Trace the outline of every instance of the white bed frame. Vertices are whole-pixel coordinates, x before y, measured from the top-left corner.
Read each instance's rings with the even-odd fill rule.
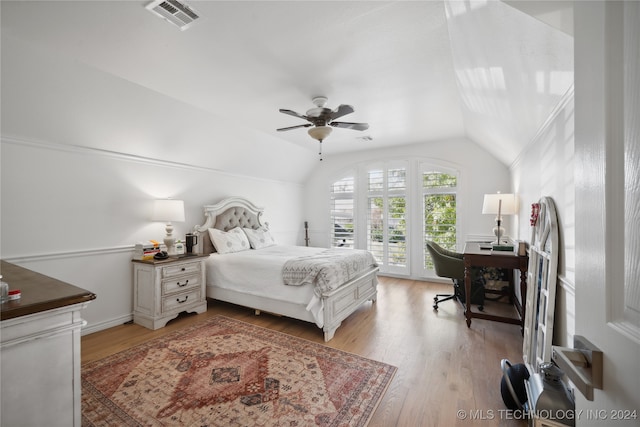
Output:
[[[324,317],[323,328],[325,342],[331,340],[342,321],[354,312],[365,302],[370,300],[375,303],[377,295],[377,277],[378,267],[373,267],[363,271],[360,275],[345,283],[336,289],[321,295],[324,306]],[[194,232],[198,237],[198,243],[194,251],[201,253],[211,253],[213,249],[207,230],[211,228],[216,228],[226,231],[237,226],[253,228],[269,227],[261,222],[261,217],[264,209],[256,206],[248,200],[238,197],[230,197],[214,205],[204,205],[204,212],[206,219],[205,224],[194,227]],[[306,308],[306,304],[297,304],[277,299],[246,294],[238,291],[222,288],[213,283],[206,283],[206,290],[207,297],[213,299],[253,308],[257,314],[264,311],[305,321],[316,324],[313,316]]]

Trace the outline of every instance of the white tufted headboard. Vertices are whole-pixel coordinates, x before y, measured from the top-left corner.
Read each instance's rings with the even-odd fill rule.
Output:
[[[241,197],[230,197],[214,205],[204,205],[204,212],[206,219],[205,223],[194,227],[194,232],[198,237],[198,241],[195,252],[200,253],[211,253],[215,251],[210,239],[208,231],[209,228],[215,228],[220,230],[227,231],[236,227],[249,228],[255,229],[262,228],[268,228],[268,223],[262,224],[260,218],[264,209]]]

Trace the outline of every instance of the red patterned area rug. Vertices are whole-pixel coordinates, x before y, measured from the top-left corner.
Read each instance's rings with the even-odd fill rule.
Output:
[[[103,359],[82,366],[82,426],[366,426],[396,371],[395,367],[271,330],[221,316],[217,316],[206,321],[172,333]]]

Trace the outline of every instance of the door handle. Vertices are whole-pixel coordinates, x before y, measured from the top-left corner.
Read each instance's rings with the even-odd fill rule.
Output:
[[[561,347],[557,346],[552,346],[552,359],[565,373],[587,400],[594,401],[594,396],[593,389],[603,389],[603,353],[598,348],[585,338],[581,336],[574,335],[574,348]]]

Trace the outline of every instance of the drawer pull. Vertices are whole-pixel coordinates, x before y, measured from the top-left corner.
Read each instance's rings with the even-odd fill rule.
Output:
[[[181,270],[184,271],[187,269],[184,267],[182,267]]]
[[[188,300],[188,296],[190,295],[186,295],[183,300],[180,300],[180,298],[176,298],[176,301],[181,304],[182,303],[186,302]]]
[[[177,282],[177,286],[180,287],[184,287],[188,285],[189,280],[188,279],[183,283]]]

